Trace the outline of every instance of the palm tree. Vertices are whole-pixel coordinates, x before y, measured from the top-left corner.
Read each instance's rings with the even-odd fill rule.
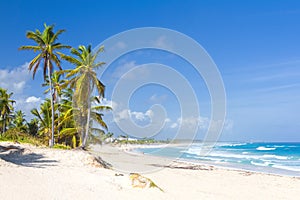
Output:
[[[104,135],[105,133],[103,129],[108,130],[108,128],[106,124],[103,120],[103,118],[104,114],[101,112],[111,110],[113,109],[109,106],[105,106],[101,105],[101,101],[99,97],[97,96],[96,96],[92,98],[92,101],[94,105],[91,108],[91,119],[92,119],[90,123],[91,123],[90,130],[89,132],[91,133],[90,135],[91,140],[97,141],[101,143],[104,139]],[[98,128],[93,126],[93,122],[95,122],[101,126],[101,128]],[[100,136],[100,140],[98,139]],[[98,134],[98,138],[97,136]]]
[[[66,78],[71,78],[67,82],[74,90],[74,95],[73,102],[75,110],[74,114],[75,114],[78,119],[80,127],[82,127],[81,134],[82,143],[81,147],[85,149],[87,140],[90,127],[91,107],[91,95],[95,87],[100,97],[104,96],[105,87],[99,79],[98,81],[97,75],[95,71],[100,67],[106,63],[102,62],[97,62],[96,64],[96,59],[100,52],[104,51],[104,47],[100,47],[99,49],[92,53],[91,45],[87,46],[79,45],[78,49],[72,48],[71,52],[73,56],[66,55],[60,53],[61,58],[75,65],[77,68],[70,70],[65,70]]]
[[[77,139],[76,135],[78,134],[78,130],[76,127],[73,115],[73,106],[72,104],[73,90],[69,88],[62,90],[62,96],[60,104],[61,114],[58,118],[58,129],[61,129],[60,133],[59,131],[59,136],[60,138],[65,140],[65,144],[66,142],[68,140],[72,141],[72,146],[76,148],[77,143]]]
[[[60,73],[56,72],[52,73],[51,81],[53,86],[54,103],[59,103],[59,99],[62,93],[62,89],[64,88],[64,83],[65,85],[66,80],[62,79],[61,78],[62,75]],[[45,84],[44,82],[42,85],[42,86],[46,86],[50,87],[50,84],[48,76],[46,76]],[[50,89],[49,88],[44,92],[45,94],[49,93]]]
[[[49,145],[51,148],[54,144],[54,105],[54,92],[51,78],[53,70],[53,61],[61,71],[60,61],[57,55],[57,50],[71,47],[57,42],[58,36],[66,30],[59,30],[55,33],[53,30],[55,25],[47,26],[45,23],[43,32],[37,30],[34,32],[29,30],[26,34],[26,38],[33,40],[36,44],[36,46],[30,45],[20,47],[19,50],[32,50],[35,52],[40,52],[30,61],[28,69],[33,71],[33,79],[39,66],[42,61],[43,63],[43,69],[44,81],[46,78],[46,72],[48,72],[49,87],[51,98],[50,97],[51,103],[51,111],[52,115],[51,124],[51,139],[49,139]]]
[[[44,103],[40,105],[40,111],[39,111],[35,108],[31,110],[31,113],[36,117],[39,119],[39,127],[38,134],[43,137],[49,140],[50,137],[51,139],[51,111],[50,113],[51,101],[48,99],[46,99],[46,101]]]
[[[14,93],[10,93],[8,94],[6,89],[0,88],[0,116],[2,127],[2,133],[4,133],[9,122],[12,118],[12,116],[11,115],[14,108],[13,109],[13,105],[15,102],[14,100],[10,99],[13,94]]]
[[[15,112],[14,118],[12,122],[13,127],[17,128],[19,131],[26,132],[27,126],[26,121],[24,117],[25,117],[25,114],[20,110],[19,110]]]
[[[59,119],[60,113],[60,109],[61,111],[60,104],[60,98],[62,94],[62,90],[65,86],[65,79],[61,79],[61,77],[62,75],[56,72],[54,72],[51,77],[53,88],[53,99],[54,105],[57,105],[57,114]],[[48,78],[44,81],[46,82],[41,85],[43,86],[50,86],[50,83]],[[44,93],[46,94],[50,92],[49,87]],[[59,129],[57,129],[58,131],[58,136],[60,136],[59,131]],[[59,121],[56,122],[59,123]]]
[[[39,126],[38,123],[39,125],[39,120],[37,118],[33,118],[28,124],[27,122],[28,129],[28,133],[33,136],[37,136],[38,130],[39,130]]]

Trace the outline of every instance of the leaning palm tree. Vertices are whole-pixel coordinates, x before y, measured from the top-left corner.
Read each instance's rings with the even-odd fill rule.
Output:
[[[1,128],[3,134],[6,130],[6,128],[9,122],[12,118],[12,115],[11,115],[14,108],[13,109],[13,105],[15,102],[14,100],[10,99],[13,94],[14,93],[7,93],[7,90],[2,88],[0,88],[0,118],[2,126]]]
[[[70,70],[65,70],[66,78],[71,78],[67,82],[71,88],[74,88],[74,94],[73,103],[75,110],[74,115],[77,119],[76,121],[81,130],[81,138],[82,142],[81,146],[84,150],[87,140],[90,127],[91,107],[91,95],[95,87],[100,96],[103,97],[104,93],[105,87],[99,79],[98,81],[97,75],[95,71],[100,67],[106,63],[102,62],[96,62],[97,57],[104,49],[104,47],[100,47],[100,48],[93,52],[92,53],[91,45],[87,46],[79,45],[78,49],[72,48],[71,52],[73,56],[66,55],[64,54],[60,54],[61,58],[75,65],[77,68]]]
[[[44,81],[46,78],[46,72],[48,72],[49,85],[51,98],[50,97],[51,103],[51,111],[52,115],[51,124],[51,137],[49,140],[49,145],[51,148],[54,144],[54,105],[54,92],[51,77],[52,77],[52,73],[54,69],[53,61],[57,67],[61,70],[60,60],[57,55],[57,50],[71,47],[57,42],[58,36],[66,30],[59,30],[55,33],[53,30],[55,25],[47,26],[45,23],[43,32],[37,30],[34,32],[29,30],[26,34],[26,38],[33,40],[36,44],[34,47],[33,45],[21,46],[18,50],[32,50],[35,52],[40,52],[30,61],[28,69],[33,71],[33,79],[36,73],[36,72],[39,67],[41,62],[43,62],[43,69]]]

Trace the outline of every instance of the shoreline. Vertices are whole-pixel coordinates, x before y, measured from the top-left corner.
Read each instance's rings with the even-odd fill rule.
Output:
[[[209,161],[185,158],[178,158],[162,155],[157,155],[149,154],[138,151],[138,149],[157,148],[162,148],[167,146],[170,147],[179,147],[185,144],[167,144],[161,145],[157,144],[151,145],[153,144],[147,144],[139,145],[141,144],[134,145],[136,144],[131,144],[127,146],[125,145],[121,145],[120,149],[130,154],[130,153],[135,154],[142,154],[148,156],[152,156],[162,158],[166,158],[174,160],[176,160],[176,162],[180,162],[188,164],[199,165],[205,165],[223,169],[228,170],[240,171],[244,171],[254,173],[260,173],[268,175],[283,176],[295,178],[299,178],[300,180],[300,174],[295,171],[288,170],[277,168],[273,168],[265,166],[250,165],[244,164],[225,162],[221,162],[217,163],[212,161]]]
[[[178,200],[185,199],[293,199],[300,195],[300,179],[296,178],[243,171],[237,171],[204,165],[194,165],[173,161],[163,158],[139,154],[129,154],[118,148],[110,146],[102,146],[100,156],[104,161],[108,162],[112,161],[114,170],[108,169],[95,165],[94,161],[89,153],[77,150],[65,150],[45,148],[22,144],[4,143],[0,142],[0,146],[8,147],[10,145],[24,150],[18,152],[12,149],[11,152],[5,151],[0,151],[0,178],[2,187],[0,187],[1,199],[105,199],[145,199],[147,200],[156,199]],[[164,191],[163,192],[156,188],[137,188],[132,186],[132,182],[130,176],[131,173],[137,173],[138,169],[144,170],[149,167],[148,173],[139,173],[150,179]],[[117,167],[127,167],[128,172],[121,172]]]

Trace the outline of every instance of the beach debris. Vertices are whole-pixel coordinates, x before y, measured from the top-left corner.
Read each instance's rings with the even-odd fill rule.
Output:
[[[242,174],[244,176],[249,176],[255,174],[252,172],[246,171],[239,174]]]
[[[168,165],[152,164],[151,165],[153,166],[165,168],[177,169],[181,169],[196,170],[205,170],[209,171],[213,170],[213,166],[205,165],[190,163],[182,162],[178,162],[174,161],[174,162]]]
[[[130,173],[130,180],[131,178],[133,188],[143,188],[141,189],[148,188],[157,188],[161,191],[164,192],[163,189],[158,186],[149,178],[143,176],[137,173]]]
[[[120,174],[116,173],[115,172],[115,176],[124,176],[124,174],[118,173]]]
[[[95,156],[89,153],[87,157],[85,157],[85,164],[90,165],[94,167],[104,168],[107,169],[111,169],[112,167],[113,166],[109,163],[105,161],[99,156]]]

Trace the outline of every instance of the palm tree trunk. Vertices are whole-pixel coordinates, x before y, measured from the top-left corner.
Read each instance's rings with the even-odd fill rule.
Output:
[[[54,96],[53,91],[53,87],[51,77],[50,61],[48,58],[47,62],[49,83],[50,87],[50,92],[51,98],[50,96],[51,110],[51,139],[49,141],[49,146],[52,147],[54,146],[54,116],[55,118],[54,113],[54,102],[53,98]]]
[[[89,102],[87,117],[86,127],[84,128],[86,128],[84,137],[82,147],[85,148],[86,146],[86,144],[89,132],[90,120],[90,112],[91,112],[90,108],[90,104]]]
[[[87,118],[85,130],[85,134],[83,139],[82,148],[85,148],[86,146],[86,144],[89,132],[90,121],[91,103],[90,99],[91,91],[92,90],[90,86],[90,84],[88,81],[87,85],[88,83],[87,99]]]
[[[6,125],[6,121],[3,116],[3,128],[2,133],[5,133]]]
[[[6,131],[6,116],[4,114],[3,119],[3,133],[7,132]]]
[[[57,93],[56,96],[56,102],[58,105],[58,120],[60,116],[60,99]],[[58,134],[58,142],[60,139],[60,130],[59,129],[57,130]],[[59,124],[59,121],[56,123]]]

